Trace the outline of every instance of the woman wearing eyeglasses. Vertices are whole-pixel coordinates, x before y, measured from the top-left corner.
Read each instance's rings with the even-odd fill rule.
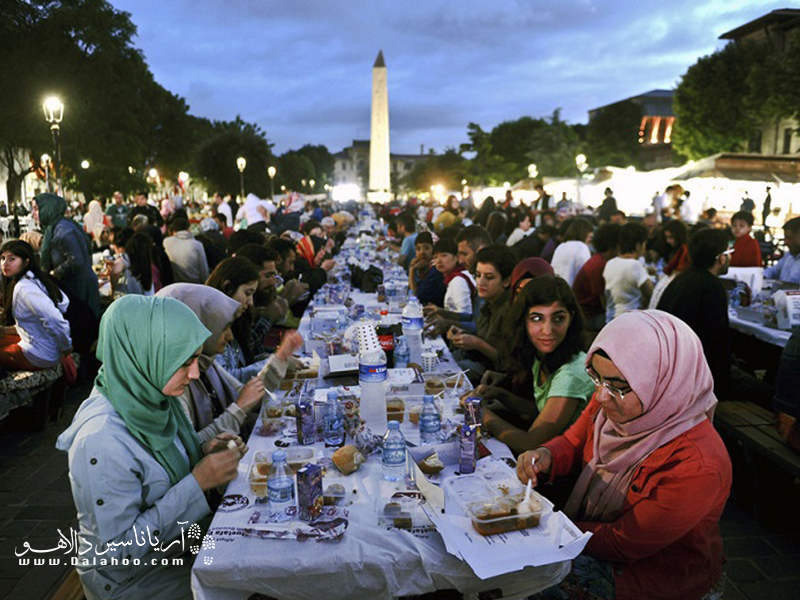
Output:
[[[623,314],[602,330],[591,347],[586,367],[597,388],[591,403],[565,434],[519,457],[517,472],[522,482],[551,479],[579,471],[580,475],[563,511],[582,529],[593,534],[584,552],[595,560],[583,568],[584,574],[590,567],[595,581],[600,573],[607,577],[610,593],[602,596],[620,599],[721,599],[723,552],[718,522],[731,488],[731,464],[724,445],[711,422],[717,401],[713,391],[713,381],[699,339],[684,322],[662,311],[637,311]],[[576,569],[572,584],[580,580],[582,569]]]
[[[551,275],[542,275],[531,280],[520,292],[513,304],[506,323],[509,348],[501,357],[502,369],[508,373],[532,375],[534,398],[524,398],[496,387],[480,386],[475,391],[485,399],[484,426],[516,454],[542,444],[562,432],[576,419],[588,402],[594,388],[585,370],[585,354],[581,349],[583,345],[583,318],[573,291],[564,279]]]

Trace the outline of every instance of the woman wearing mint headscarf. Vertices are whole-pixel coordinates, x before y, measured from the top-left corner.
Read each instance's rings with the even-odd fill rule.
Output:
[[[91,241],[78,224],[64,216],[67,207],[66,202],[62,197],[49,193],[45,193],[35,196],[33,204],[33,216],[44,232],[41,249],[41,257],[42,269],[54,276],[65,290],[88,305],[98,319],[100,314],[100,302],[97,276],[92,269]]]
[[[88,599],[191,598],[190,581],[191,558],[184,544],[191,524],[206,520],[211,512],[204,492],[233,481],[245,446],[236,435],[222,434],[202,447],[176,397],[198,376],[198,358],[209,333],[190,309],[175,299],[130,295],[113,302],[101,321],[97,355],[102,364],[89,398],[81,406],[68,429],[58,438],[57,447],[69,453],[70,481],[79,519],[80,550],[77,568]],[[161,559],[183,557],[183,566],[161,566]],[[238,445],[234,451],[226,447],[230,438]],[[113,556],[120,564],[109,565]]]

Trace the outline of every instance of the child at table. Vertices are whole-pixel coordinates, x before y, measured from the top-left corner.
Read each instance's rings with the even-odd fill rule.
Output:
[[[731,267],[763,267],[761,252],[759,244],[751,235],[754,220],[753,213],[745,211],[739,211],[732,216],[731,221],[731,226],[732,232],[735,238],[734,250],[730,264]]]

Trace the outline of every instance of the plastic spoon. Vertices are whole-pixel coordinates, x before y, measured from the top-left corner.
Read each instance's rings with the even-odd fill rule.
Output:
[[[529,504],[532,488],[532,480],[530,477],[527,483],[525,495],[523,500],[518,504],[517,509],[517,514],[526,514],[532,512]],[[535,455],[531,460],[532,468],[535,464]]]

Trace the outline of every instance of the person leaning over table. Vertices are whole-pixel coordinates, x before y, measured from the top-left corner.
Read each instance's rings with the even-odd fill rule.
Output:
[[[543,275],[532,280],[523,288],[512,307],[505,324],[507,342],[500,360],[501,369],[509,373],[530,372],[532,377],[533,397],[524,398],[494,386],[479,386],[474,392],[484,399],[484,427],[500,441],[504,443],[516,454],[537,446],[561,433],[576,420],[588,402],[593,389],[592,383],[585,371],[585,354],[583,350],[583,318],[573,292],[565,280],[557,276]]]
[[[454,357],[461,368],[468,371],[470,378],[477,378],[483,375],[487,368],[493,368],[504,339],[502,328],[504,317],[509,306],[511,279],[516,260],[513,254],[506,246],[494,245],[480,250],[477,255],[476,286],[478,295],[483,301],[476,323],[476,334],[472,335],[455,326],[447,333],[451,344],[456,350]]]
[[[223,431],[242,433],[248,416],[259,407],[266,389],[272,391],[277,390],[290,364],[292,353],[302,347],[302,338],[295,332],[287,332],[277,350],[268,360],[258,374],[244,384],[223,369],[214,359],[233,338],[231,327],[241,307],[240,303],[218,290],[208,286],[193,284],[173,284],[161,290],[156,297],[173,298],[187,305],[211,334],[204,343],[202,353],[198,361],[199,377],[190,383],[179,399],[201,441],[205,442]]]
[[[584,552],[595,560],[595,569],[613,578],[613,589],[606,597],[621,599],[693,600],[722,598],[724,554],[718,523],[731,489],[731,460],[711,421],[717,401],[713,391],[713,381],[699,339],[682,320],[658,310],[626,312],[602,329],[589,351],[586,368],[598,389],[588,407],[570,429],[541,447],[518,456],[517,474],[524,484],[581,472],[563,511],[583,531],[592,533]]]
[[[766,268],[764,272],[764,278],[769,279],[776,279],[787,282],[800,283],[800,217],[795,217],[785,222],[783,227],[784,235],[784,241],[787,247],[787,251],[780,260],[776,264]]]
[[[101,320],[97,356],[102,364],[90,396],[83,402],[69,427],[59,436],[56,448],[68,452],[70,483],[78,515],[81,552],[77,569],[88,600],[140,600],[144,598],[192,599],[190,584],[191,559],[185,539],[191,524],[207,525],[212,511],[205,493],[235,479],[238,463],[247,450],[239,436],[223,433],[202,445],[177,399],[199,375],[198,361],[209,332],[187,306],[176,300],[129,295],[114,301]],[[183,564],[163,565],[161,560],[183,557]],[[112,557],[119,561],[119,565],[102,565]],[[140,542],[143,531],[150,531],[146,544]],[[140,565],[122,564],[124,559],[140,561]],[[227,448],[232,439],[236,448]]]

